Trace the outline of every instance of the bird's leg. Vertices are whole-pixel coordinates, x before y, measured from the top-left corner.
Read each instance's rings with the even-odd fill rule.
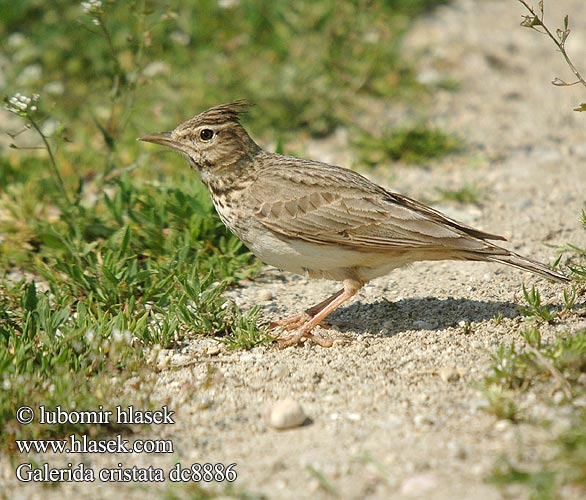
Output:
[[[316,305],[299,314],[280,320],[269,323],[269,328],[273,328],[281,326],[288,330],[293,330],[301,327],[344,292],[343,288],[333,295]]]
[[[330,339],[324,339],[315,336],[311,333],[314,327],[318,325],[330,314],[345,302],[354,296],[363,285],[359,281],[351,280],[344,280],[344,289],[334,295],[325,301],[311,309],[315,314],[309,319],[295,332],[290,335],[276,339],[280,348],[286,348],[298,344],[304,337],[312,340],[323,347],[331,347],[334,341]],[[322,307],[319,311],[315,310],[320,306]]]

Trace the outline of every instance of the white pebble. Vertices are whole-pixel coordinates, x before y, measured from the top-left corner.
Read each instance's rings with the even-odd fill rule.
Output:
[[[427,496],[427,494],[438,488],[440,482],[439,478],[436,474],[429,472],[424,472],[412,476],[404,480],[399,491],[403,496],[420,498]]]
[[[267,405],[263,413],[266,424],[272,428],[282,430],[301,426],[305,422],[307,418],[300,404],[295,400],[291,398],[286,398],[288,399],[281,400],[271,405]]]
[[[258,298],[260,301],[264,301],[264,302],[273,300],[274,299],[274,295],[272,291],[270,290],[265,290],[267,289],[260,291],[259,295],[258,293]]]
[[[443,382],[454,382],[459,381],[460,375],[455,367],[449,366],[445,366],[439,369],[439,375]]]

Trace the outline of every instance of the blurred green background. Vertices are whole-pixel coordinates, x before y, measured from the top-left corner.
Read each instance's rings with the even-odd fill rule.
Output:
[[[119,94],[132,89],[132,104],[121,100],[117,104],[125,109],[118,110],[129,122],[129,134],[166,127],[215,104],[241,98],[259,104],[250,117],[257,130],[301,131],[316,135],[328,134],[339,124],[351,123],[353,114],[359,111],[362,98],[387,98],[413,90],[414,80],[408,64],[401,60],[397,44],[412,18],[440,3],[436,0],[334,1],[205,0],[182,2],[126,1],[103,2],[103,20],[110,34],[107,39],[99,26],[92,24],[92,14],[84,14],[79,2],[30,0],[16,2],[1,0],[0,35],[4,41],[0,50],[8,63],[5,71],[4,94],[12,91],[41,93],[52,114],[65,122],[78,118],[91,125],[95,118],[108,117],[113,78],[119,78]],[[81,132],[79,123],[73,133],[75,137]]]

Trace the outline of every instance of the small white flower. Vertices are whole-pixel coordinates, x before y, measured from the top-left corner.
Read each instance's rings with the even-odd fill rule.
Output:
[[[81,6],[85,14],[97,14],[102,12],[102,2],[99,0],[91,0],[87,1],[81,2]]]
[[[40,97],[39,94],[34,94],[30,97],[23,95],[20,93],[16,93],[11,97],[6,100],[5,109],[12,113],[25,117],[31,113],[37,111],[37,106],[36,104]]]
[[[92,20],[92,24],[96,25],[94,26],[99,26],[101,23],[101,21],[97,18],[93,18]]]

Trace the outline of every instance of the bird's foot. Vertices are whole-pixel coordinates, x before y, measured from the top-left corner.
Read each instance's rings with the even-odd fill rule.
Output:
[[[356,294],[362,284],[351,280],[344,280],[344,288],[324,301],[301,314],[292,317],[281,321],[274,322],[271,326],[280,326],[289,331],[297,330],[288,335],[278,337],[276,340],[280,349],[299,344],[304,339],[308,339],[323,347],[331,347],[334,343],[334,339],[326,339],[316,336],[311,333],[314,328],[324,322],[325,318],[342,304]]]
[[[310,329],[304,328],[311,320],[313,316],[305,312],[282,320],[274,321],[269,324],[269,328],[282,328],[286,331],[293,331],[293,333],[286,335],[282,335],[276,338],[277,345],[281,349],[295,345],[307,338],[324,347],[331,347],[333,342],[328,339],[324,339],[311,333]],[[323,321],[318,325],[322,326],[326,326],[325,321]]]
[[[284,336],[278,337],[276,340],[279,349],[284,349],[298,344],[304,340],[304,339],[308,339],[323,347],[331,347],[334,343],[334,339],[326,339],[315,335],[308,331],[302,328],[292,334]]]
[[[275,328],[280,327],[288,331],[295,330],[300,328],[312,318],[308,313],[304,312],[281,320],[279,320],[270,322],[268,326],[271,330]]]

